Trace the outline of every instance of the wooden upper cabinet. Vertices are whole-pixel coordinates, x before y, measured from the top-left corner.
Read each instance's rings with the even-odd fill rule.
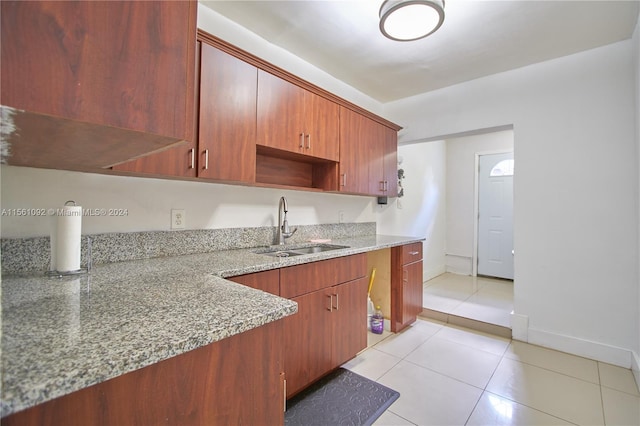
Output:
[[[199,90],[194,91],[193,99],[197,106],[199,119],[191,124],[196,127],[194,142],[186,146],[175,148],[115,167],[114,169],[161,175],[197,177],[218,180],[251,183],[255,182],[255,173],[256,151],[255,147],[256,121],[257,68],[204,42],[198,42],[197,56]]]
[[[15,109],[59,119],[40,127],[47,135],[41,138],[30,134],[30,140],[48,144],[73,145],[75,150],[90,149],[95,140],[125,150],[143,143],[147,134],[169,139],[161,147],[180,141],[193,139],[193,96],[195,73],[195,57],[197,3],[193,1],[155,1],[151,2],[129,1],[1,1],[1,104]],[[75,141],[74,122],[80,122],[76,127],[85,129],[84,137],[91,136],[93,140]],[[136,133],[114,135],[113,128]],[[112,130],[101,130],[90,126],[108,126]],[[34,133],[35,124],[24,123]]]
[[[348,193],[379,196],[397,196],[397,131],[344,107],[340,107],[340,164],[339,177],[340,191]]]
[[[256,166],[256,120],[257,68],[210,45],[201,43],[201,61],[199,107],[198,158],[198,177],[251,183],[255,180]]]
[[[369,167],[370,194],[378,196],[387,196],[396,197],[398,192],[397,165],[397,131],[374,122],[374,124],[371,134],[375,136],[370,140],[371,145]]]
[[[257,137],[257,144],[286,151],[293,152],[313,157],[335,161],[339,160],[339,138],[338,134],[339,106],[335,103],[267,72],[258,70]]]
[[[384,126],[384,138],[385,142],[383,168],[384,166],[384,180],[386,181],[385,192],[385,196],[397,197],[398,193],[398,160],[397,151],[398,145],[397,138],[398,132],[395,130],[388,127]]]

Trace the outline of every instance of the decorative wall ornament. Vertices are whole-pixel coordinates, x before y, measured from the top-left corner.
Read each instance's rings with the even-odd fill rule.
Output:
[[[404,189],[402,185],[402,180],[405,178],[404,169],[400,167],[403,161],[403,157],[398,157],[398,198],[400,198],[404,196]]]

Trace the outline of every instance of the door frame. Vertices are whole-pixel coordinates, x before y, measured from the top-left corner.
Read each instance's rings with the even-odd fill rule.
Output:
[[[479,238],[478,234],[479,230],[479,175],[480,171],[479,168],[480,156],[498,154],[504,154],[511,153],[515,159],[515,149],[502,149],[498,150],[480,151],[475,153],[474,176],[474,236],[472,256],[472,276],[476,278],[478,267],[478,242]],[[514,186],[515,184],[515,172],[514,174]]]

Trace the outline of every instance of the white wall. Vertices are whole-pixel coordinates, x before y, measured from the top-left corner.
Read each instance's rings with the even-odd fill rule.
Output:
[[[427,280],[445,272],[445,243],[446,199],[445,195],[446,187],[445,165],[446,161],[446,149],[444,140],[431,142],[407,145],[398,147],[398,157],[403,159],[400,166],[405,172],[405,177],[402,184],[405,193],[404,197],[396,199],[390,199],[388,206],[377,206],[377,232],[381,234],[424,237],[423,248],[423,279]]]
[[[447,139],[446,144],[446,183],[446,210],[447,214],[446,227],[446,257],[447,271],[462,274],[471,275],[473,271],[472,264],[474,245],[475,222],[474,209],[476,195],[474,185],[477,174],[475,166],[477,153],[486,153],[500,151],[513,151],[514,137],[512,129],[504,131]]]
[[[128,209],[128,215],[121,217],[83,217],[83,233],[126,232],[170,229],[170,211],[174,208],[186,209],[186,229],[205,229],[238,227],[276,226],[278,201],[282,195],[287,197],[289,208],[288,220],[291,226],[339,222],[339,211],[344,212],[344,222],[371,222],[376,221],[373,198],[346,195],[247,187],[198,182],[126,177],[18,167],[1,166],[2,193],[1,207],[5,209],[18,208],[43,208],[60,207],[68,200],[73,200],[86,209],[113,208]],[[49,235],[50,220],[40,217],[26,217],[4,216],[1,225],[2,238],[27,237]]]
[[[600,48],[502,73],[385,105],[389,117],[408,129],[402,136],[403,141],[430,139],[474,130],[507,125],[514,125],[517,176],[514,205],[514,240],[517,256],[515,272],[515,313],[528,320],[528,327],[514,328],[514,334],[532,342],[630,367],[632,349],[638,347],[638,188],[635,126],[633,44],[628,40]]]

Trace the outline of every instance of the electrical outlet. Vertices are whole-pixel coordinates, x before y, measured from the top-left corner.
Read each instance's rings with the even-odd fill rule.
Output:
[[[186,214],[184,209],[171,209],[171,229],[185,229],[186,225]]]
[[[339,211],[339,223],[344,223],[344,211]]]

